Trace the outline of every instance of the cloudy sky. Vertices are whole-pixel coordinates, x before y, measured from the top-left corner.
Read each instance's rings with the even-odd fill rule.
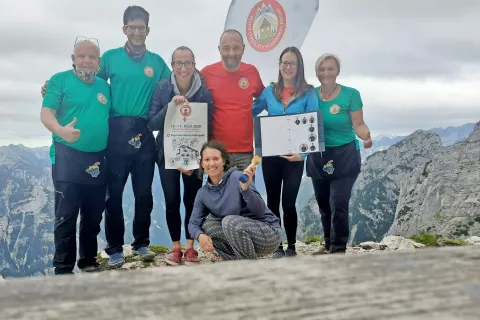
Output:
[[[338,82],[359,89],[364,101],[364,117],[374,136],[382,134],[407,134],[415,130],[459,125],[480,120],[480,0],[412,0],[396,1],[374,0],[320,0],[319,11],[302,48],[308,80],[316,86],[318,82],[314,73],[314,62],[321,53],[330,52],[338,54],[342,61],[342,72]],[[151,14],[151,32],[147,40],[148,49],[160,54],[169,64],[171,52],[180,45],[190,46],[196,54],[198,68],[220,60],[217,48],[219,36],[222,32],[230,0],[148,0],[134,2],[121,0],[83,0],[75,5],[70,0],[19,0],[0,2],[0,27],[3,43],[0,47],[0,145],[22,143],[28,146],[49,145],[50,135],[38,119],[41,105],[40,87],[52,74],[71,68],[70,56],[75,36],[80,35],[99,38],[102,51],[123,45],[126,39],[121,30],[124,8],[134,4],[144,6]]]

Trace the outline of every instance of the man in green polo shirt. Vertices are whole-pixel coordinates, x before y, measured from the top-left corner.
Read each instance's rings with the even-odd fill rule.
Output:
[[[149,230],[151,223],[151,213],[153,206],[153,201],[151,185],[153,180],[156,155],[156,146],[153,134],[146,123],[151,99],[155,86],[159,80],[170,76],[171,71],[160,56],[147,50],[144,42],[150,31],[149,24],[149,13],[141,7],[131,6],[125,10],[123,18],[123,32],[127,37],[127,42],[122,47],[106,51],[101,58],[100,70],[98,76],[110,81],[112,100],[112,110],[110,120],[110,132],[108,144],[108,185],[105,220],[105,231],[107,243],[106,251],[109,256],[109,266],[118,267],[124,264],[123,250],[125,226],[122,205],[122,198],[125,184],[130,173],[135,200],[135,214],[133,224],[133,231],[134,241],[132,245],[134,254],[138,254],[145,260],[152,260],[155,254],[148,249],[149,243]]]
[[[96,261],[98,249],[97,236],[100,231],[100,224],[105,205],[107,171],[106,166],[106,150],[109,132],[110,90],[108,83],[94,74],[98,71],[100,54],[98,45],[89,40],[83,40],[75,43],[73,57],[73,69],[55,74],[49,81],[43,101],[41,113],[41,121],[52,133],[53,141],[50,152],[52,167],[52,175],[55,191],[55,219],[54,232],[55,252],[53,262],[56,274],[71,274],[74,268],[76,259],[76,227],[79,211],[81,216],[79,240],[80,258],[77,265],[83,271],[89,272],[99,270]]]
[[[109,256],[109,266],[114,267],[120,267],[124,262],[123,252],[124,236],[125,229],[122,202],[124,187],[130,174],[135,200],[135,212],[133,224],[133,231],[134,241],[132,245],[134,254],[140,255],[143,260],[152,260],[155,254],[148,249],[149,243],[149,231],[153,206],[152,185],[154,173],[156,156],[156,148],[153,132],[148,128],[147,117],[154,89],[158,81],[170,76],[171,70],[160,56],[147,50],[144,42],[150,31],[149,24],[149,14],[144,8],[137,6],[129,6],[125,11],[123,17],[123,33],[128,37],[124,46],[107,51],[101,56],[100,69],[97,76],[109,81],[110,85],[112,101],[112,109],[110,117],[110,129],[107,158],[108,164],[108,183],[105,222],[105,231],[107,243],[106,251]],[[42,95],[47,91],[42,87]]]

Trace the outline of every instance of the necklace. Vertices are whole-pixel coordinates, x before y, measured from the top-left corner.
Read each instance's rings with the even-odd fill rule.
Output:
[[[325,95],[321,90],[320,88],[320,92],[322,96],[323,95],[324,98],[322,98],[323,103],[324,102],[326,102],[332,94],[336,91],[338,84],[336,84],[335,89],[327,96],[329,97],[325,97]]]

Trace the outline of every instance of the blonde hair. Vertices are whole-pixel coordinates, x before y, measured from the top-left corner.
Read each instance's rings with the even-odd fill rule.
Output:
[[[325,53],[318,58],[315,64],[315,71],[318,78],[318,70],[321,65],[325,60],[330,59],[334,59],[336,62],[340,73],[340,66],[341,66],[339,57],[333,54],[329,53]]]

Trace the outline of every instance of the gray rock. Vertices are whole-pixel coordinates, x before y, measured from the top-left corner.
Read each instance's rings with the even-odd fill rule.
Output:
[[[375,242],[371,241],[366,241],[368,242],[363,242],[359,245],[362,249],[369,250],[383,250],[387,248],[387,245],[385,244]]]
[[[413,243],[413,241],[400,236],[388,236],[383,239],[382,238],[381,244],[382,244],[386,245],[388,250],[410,251],[412,251],[416,249]]]
[[[480,237],[476,236],[472,236],[468,238],[464,241],[468,244],[471,245],[480,245]]]
[[[425,232],[432,233],[444,238],[464,239],[471,235],[480,234],[480,125],[477,125],[473,133],[466,141],[457,143],[449,147],[438,149],[435,155],[423,165],[415,168],[410,175],[403,180],[400,191],[398,204],[395,213],[395,219],[387,234],[392,235],[400,235],[408,237]]]

